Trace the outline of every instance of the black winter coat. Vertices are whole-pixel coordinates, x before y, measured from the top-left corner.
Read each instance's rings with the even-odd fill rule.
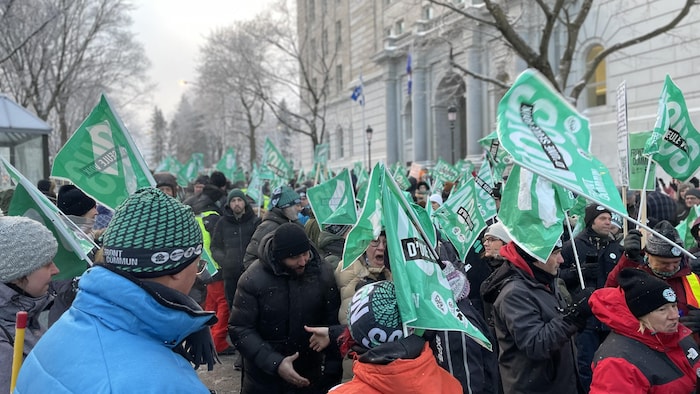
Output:
[[[212,256],[217,263],[221,266],[226,288],[226,297],[230,304],[234,296],[237,282],[244,269],[243,261],[246,249],[261,221],[255,214],[251,207],[246,203],[245,211],[240,218],[236,218],[228,205],[224,209],[224,215],[218,222],[212,234],[211,246]]]
[[[586,287],[592,287],[596,289],[604,287],[606,281],[609,273],[613,270],[623,252],[623,248],[619,242],[617,242],[610,237],[602,237],[588,227],[574,238],[580,265],[586,264],[587,259],[593,260],[598,262],[598,271],[595,278],[588,279],[584,280]],[[570,292],[573,293],[580,289],[580,284],[575,262],[573,247],[570,240],[563,245],[561,254],[563,261],[560,267],[560,276],[565,282]]]
[[[256,260],[260,258],[259,252],[262,239],[269,233],[273,233],[280,226],[285,223],[291,222],[302,226],[297,219],[291,220],[286,217],[282,209],[275,207],[266,213],[261,224],[258,227],[253,235],[251,240],[246,249],[244,259],[244,266],[246,269]]]
[[[331,267],[321,258],[312,245],[312,256],[302,276],[297,277],[289,273],[283,263],[272,259],[272,233],[263,239],[261,246],[261,258],[253,263],[240,278],[229,321],[229,333],[234,344],[244,358],[244,374],[241,393],[324,393],[336,383],[327,381],[322,371],[324,357],[331,357],[330,351],[318,353],[309,348],[310,334],[304,330],[304,326],[326,326],[337,325],[340,297]],[[295,370],[313,383],[310,387],[295,390],[278,376],[277,370],[284,357],[292,355],[299,351],[299,357],[294,363]]]

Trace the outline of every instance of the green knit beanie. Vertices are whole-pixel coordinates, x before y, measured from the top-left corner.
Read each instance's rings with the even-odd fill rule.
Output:
[[[202,254],[202,233],[195,219],[190,207],[154,188],[142,188],[133,194],[118,207],[103,237],[103,248],[104,262],[120,270],[128,272],[137,277],[146,278],[174,274],[181,271]]]

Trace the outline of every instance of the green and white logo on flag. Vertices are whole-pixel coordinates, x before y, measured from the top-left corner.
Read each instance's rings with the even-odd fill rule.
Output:
[[[519,166],[514,165],[503,190],[501,204],[498,217],[511,237],[522,249],[542,262],[546,261],[563,233],[564,212],[560,202],[563,197],[557,196],[556,190],[553,184],[547,180]]]
[[[448,199],[433,214],[433,218],[438,222],[443,235],[449,239],[457,251],[461,260],[464,261],[470,249],[479,236],[481,232],[486,226],[485,221],[479,209],[477,199],[477,188],[474,179],[471,175],[464,177],[458,189],[452,191]]]
[[[294,179],[294,173],[291,165],[287,161],[281,153],[275,146],[269,138],[266,138],[263,157],[262,166],[269,170],[278,178],[284,180],[283,184],[286,184],[290,179]]]
[[[380,236],[382,229],[382,190],[385,179],[384,178],[385,172],[382,162],[376,164],[370,176],[365,197],[359,217],[353,227],[347,235],[343,253],[343,270],[348,267],[365,252],[371,241],[376,239]]]
[[[178,175],[178,181],[179,185],[184,187],[188,185],[191,181],[195,180],[200,173],[204,170],[204,153],[192,153],[190,160],[182,166]]]
[[[393,177],[401,189],[402,190],[407,190],[411,185],[406,175],[406,170],[402,167],[397,167],[393,172]]]
[[[57,154],[54,160],[51,176],[59,178],[68,179],[85,192],[113,210],[131,194],[141,187],[155,187],[155,182],[144,160],[128,132],[104,95],[102,95],[99,102],[75,132]]]
[[[626,209],[606,166],[596,158],[590,154],[590,132],[587,119],[579,114],[576,109],[555,90],[540,73],[534,70],[526,70],[519,77],[500,102],[498,112],[498,136],[504,149],[512,156],[515,163],[549,180],[621,214],[626,215]]]
[[[247,189],[246,194],[250,197],[261,207],[263,203],[263,199],[261,191],[262,187],[262,181],[259,175],[259,170],[256,164],[253,164],[253,170],[251,174],[251,179]]]
[[[229,180],[233,180],[237,169],[237,165],[236,156],[234,148],[229,147],[216,165],[216,169],[223,173]]]
[[[489,162],[492,172],[492,177],[500,182],[503,178],[503,175],[507,166],[512,163],[512,159],[508,153],[502,148],[499,140],[498,139],[497,131],[494,131],[479,141],[479,142],[486,152],[486,157]]]
[[[58,242],[58,249],[54,261],[60,272],[53,279],[69,279],[81,275],[92,262],[87,254],[96,246],[75,224],[63,215],[57,207],[13,166],[0,156],[4,169],[12,179],[16,186],[7,214],[11,216],[24,216],[35,220],[45,225],[53,234]]]
[[[667,75],[659,101],[656,123],[652,134],[647,143],[644,153],[649,156],[674,178],[685,181],[691,178],[700,165],[700,135],[692,123],[682,91],[673,83],[671,77]]]
[[[493,182],[491,169],[488,160],[484,160],[480,169],[474,180],[477,186],[477,203],[482,217],[486,220],[488,220],[496,216],[497,212],[496,202],[493,195],[494,182]]]
[[[357,220],[357,214],[355,204],[355,199],[350,175],[348,170],[344,169],[339,175],[321,184],[308,189],[307,196],[319,224],[340,224],[353,225]]]
[[[442,159],[439,159],[432,171],[433,177],[440,180],[443,184],[447,182],[454,182],[459,176],[459,172],[452,166],[448,163]]]
[[[629,180],[629,190],[642,190],[648,165],[649,157],[644,154],[645,145],[652,135],[653,131],[630,133],[628,136],[629,148],[628,146],[629,157],[627,162],[629,166],[628,172]],[[646,186],[643,190],[654,190],[656,179],[656,164],[652,161],[650,168]]]
[[[687,218],[682,221],[676,228],[678,232],[680,237],[683,241],[683,245],[687,248],[696,243],[696,242],[691,232],[691,230],[693,223],[700,215],[700,206],[696,205],[690,209]]]
[[[383,194],[383,204],[386,223],[393,223],[391,230],[387,232],[387,245],[398,304],[405,331],[408,327],[437,330],[452,330],[464,332],[490,351],[492,346],[486,337],[475,327],[466,318],[458,309],[448,282],[425,242],[409,217],[402,203],[398,201],[400,191],[388,187]]]
[[[329,154],[329,144],[319,144],[315,146],[314,159],[314,163],[316,163],[320,164],[324,166],[327,165]]]

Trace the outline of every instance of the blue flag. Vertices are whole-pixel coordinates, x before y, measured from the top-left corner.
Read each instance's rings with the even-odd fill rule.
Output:
[[[357,102],[362,106],[364,107],[365,103],[364,91],[362,75],[360,73],[359,80],[360,84],[355,87],[351,96],[352,100]]]

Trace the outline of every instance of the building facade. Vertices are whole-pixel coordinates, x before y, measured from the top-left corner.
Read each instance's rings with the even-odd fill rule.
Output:
[[[328,132],[324,141],[330,145],[331,168],[351,167],[354,162],[376,161],[431,164],[441,158],[453,163],[461,158],[479,161],[483,155],[478,140],[495,130],[498,102],[506,90],[496,84],[465,75],[451,66],[451,61],[475,73],[509,84],[526,68],[526,63],[504,44],[500,34],[492,25],[468,19],[456,12],[421,0],[297,0],[299,41],[327,46],[326,56],[333,56],[326,117]],[[700,108],[700,42],[697,32],[700,25],[700,11],[695,6],[674,30],[607,56],[575,103],[580,112],[589,118],[592,132],[592,152],[616,174],[618,169],[616,90],[624,80],[627,87],[629,130],[635,132],[652,130],[655,122],[658,99],[667,73],[684,92],[691,117],[696,117]],[[600,51],[617,43],[650,31],[674,18],[683,5],[683,0],[597,1],[580,30],[565,95],[580,81],[587,63]],[[522,38],[537,50],[544,19],[535,1],[501,1]],[[557,28],[549,45],[550,61],[555,71],[566,44],[565,30]],[[452,0],[455,7],[485,20],[491,17],[480,0]],[[304,168],[311,168],[314,149],[307,140],[299,139],[295,143]],[[350,99],[353,89],[362,82],[365,107]],[[371,145],[367,141],[367,126],[372,128]],[[305,59],[310,62],[319,60],[310,52]],[[456,109],[454,120],[448,115]]]

